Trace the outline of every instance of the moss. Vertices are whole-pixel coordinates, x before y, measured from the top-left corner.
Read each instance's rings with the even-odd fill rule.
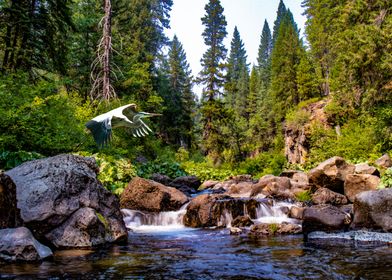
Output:
[[[279,227],[279,225],[275,223],[271,223],[273,224],[269,224],[268,228],[271,235],[273,235],[278,231]]]
[[[108,232],[109,230],[109,226],[108,222],[104,216],[98,212],[96,212],[96,215],[101,223],[104,225],[106,231]]]

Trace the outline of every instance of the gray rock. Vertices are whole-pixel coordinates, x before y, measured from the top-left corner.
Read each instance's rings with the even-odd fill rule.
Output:
[[[339,157],[333,157],[323,162],[313,169],[308,173],[309,183],[319,188],[324,187],[338,193],[343,193],[343,189],[344,183],[348,174],[353,174],[355,170],[355,166],[347,163],[343,158]]]
[[[382,229],[388,232],[392,231],[392,189],[383,189],[381,190],[369,191],[363,192],[357,195],[354,204],[354,217],[352,225],[352,228],[365,228]]]
[[[322,231],[331,232],[336,231],[343,230],[348,227],[351,221],[350,215],[344,212],[338,208],[334,206],[330,205],[316,205],[311,207],[305,208],[303,217],[303,221],[302,225],[303,227],[303,231],[305,235],[311,232],[316,231]]]
[[[91,247],[103,244],[107,241],[113,241],[110,235],[106,236],[109,231],[108,227],[108,223],[103,216],[96,213],[94,209],[85,207],[87,208],[81,208],[75,212],[72,216],[61,225],[45,235],[46,238],[51,241],[52,244],[58,248],[65,248],[69,247],[76,248]]]
[[[0,229],[5,228],[13,228],[21,225],[19,209],[17,208],[16,187],[14,183],[10,177],[2,172],[0,172]]]
[[[247,213],[251,218],[256,218],[256,210],[259,204],[259,202],[253,199],[238,199],[222,194],[205,194],[194,197],[187,207],[187,211],[184,217],[184,225],[195,228],[219,226],[226,226],[230,221],[226,219],[226,215],[229,215],[233,220],[239,216],[243,216]]]
[[[356,245],[392,245],[392,233],[387,233],[373,232],[360,230],[358,231],[353,231],[334,233],[327,233],[319,231],[309,233],[307,236],[308,241],[313,242],[319,242],[330,245],[334,246],[349,245],[349,246]]]
[[[20,228],[4,229],[0,230],[0,259],[7,262],[24,261],[40,261],[53,255],[51,249],[43,245],[36,240],[29,229],[25,227],[18,227]]]
[[[127,233],[120,210],[118,198],[105,189],[97,179],[98,168],[93,158],[88,158],[72,155],[60,155],[54,157],[27,162],[13,169],[6,172],[12,179],[15,183],[17,188],[17,203],[24,225],[30,228],[38,239],[44,239],[47,234],[62,226],[64,222],[68,220],[80,209],[88,207],[103,216],[107,223],[107,233],[96,232],[97,236],[104,234],[107,238],[101,243],[116,241],[127,241]],[[87,234],[81,227],[77,232],[82,235]],[[60,240],[51,239],[53,245],[57,244]],[[72,247],[74,243],[70,244],[63,244],[64,247]]]

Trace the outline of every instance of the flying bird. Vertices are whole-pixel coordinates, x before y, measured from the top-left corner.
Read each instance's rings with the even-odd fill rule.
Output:
[[[121,127],[127,127],[131,129],[131,132],[134,137],[142,137],[148,135],[152,130],[143,122],[142,118],[157,116],[162,114],[149,113],[145,112],[137,112],[135,104],[128,104],[115,109],[100,115],[87,122],[85,126],[90,130],[96,143],[99,147],[103,147],[110,142],[112,133],[112,128]]]

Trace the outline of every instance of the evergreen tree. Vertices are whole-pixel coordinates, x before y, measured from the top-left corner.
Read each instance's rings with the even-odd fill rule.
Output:
[[[202,34],[204,41],[208,48],[201,60],[201,64],[203,68],[198,77],[198,82],[204,85],[202,99],[211,101],[221,96],[222,92],[221,92],[224,81],[223,77],[224,63],[227,51],[223,43],[223,39],[227,36],[226,27],[227,23],[223,13],[223,8],[220,3],[220,0],[210,0],[208,4],[205,7],[206,15],[201,19],[205,29]]]
[[[223,103],[219,98],[222,94],[222,87],[224,83],[224,62],[227,51],[223,43],[223,40],[227,34],[226,29],[226,21],[223,12],[223,8],[218,0],[210,0],[205,7],[206,15],[201,19],[205,29],[202,34],[204,41],[208,48],[201,60],[201,64],[203,68],[199,74],[197,81],[204,85],[202,96],[203,103],[201,110],[202,115],[204,148],[205,152],[213,158],[215,163],[219,162],[221,154],[224,148],[225,139],[221,138],[221,127],[224,123],[223,119],[228,115]]]
[[[164,29],[169,27],[169,15],[172,5],[172,0],[119,0],[114,3],[113,11],[113,31],[115,49],[119,54],[115,55],[115,63],[121,70],[122,75],[117,75],[123,78],[117,86],[119,95],[131,100],[137,100],[139,104],[147,110],[156,108],[162,100],[157,93],[157,86],[159,82],[156,75],[158,67],[156,63],[163,47],[167,44],[168,40],[164,33]]]
[[[66,65],[67,47],[66,40],[68,32],[73,26],[71,18],[70,1],[65,0],[8,0],[0,2],[0,25],[3,29],[5,36],[0,37],[0,45],[4,47],[4,51],[0,52],[2,64],[0,66],[3,71],[10,71],[23,70],[31,72],[34,69],[40,69],[48,71],[55,71],[62,74],[66,73]]]
[[[162,132],[169,143],[180,146],[191,147],[193,128],[193,116],[195,108],[195,98],[192,89],[192,78],[190,68],[186,58],[186,55],[181,44],[176,36],[174,36],[169,50],[168,57],[167,69],[168,89],[163,97],[165,110],[163,111],[162,124]]]
[[[274,112],[277,121],[281,121],[290,107],[297,104],[300,100],[298,90],[298,86],[296,81],[297,77],[296,69],[300,61],[301,43],[299,37],[299,33],[291,12],[288,9],[281,22],[275,45],[272,52],[271,69],[271,95],[274,105]]]
[[[272,37],[272,48],[273,48],[277,39],[278,34],[280,27],[281,22],[283,19],[287,11],[286,7],[283,1],[284,0],[280,0],[278,7],[277,14],[277,16],[274,22],[273,32]]]
[[[226,90],[226,101],[229,107],[232,108],[241,115],[245,114],[246,106],[246,101],[249,91],[249,78],[247,58],[246,51],[243,43],[240,37],[237,27],[235,27],[231,44],[230,54],[228,59],[227,68],[227,72],[225,88]]]
[[[271,34],[269,26],[267,21],[265,20],[263,27],[262,33],[260,39],[260,43],[258,51],[258,56],[257,61],[261,79],[260,80],[261,83],[264,88],[268,88],[270,83],[271,62],[272,42]]]
[[[73,21],[75,26],[75,30],[69,38],[69,48],[68,59],[69,65],[67,73],[71,81],[68,86],[80,93],[86,101],[88,99],[91,86],[90,78],[91,64],[94,60],[96,56],[96,46],[99,39],[100,33],[98,30],[98,24],[102,16],[102,10],[101,3],[96,0],[75,0],[72,6]]]

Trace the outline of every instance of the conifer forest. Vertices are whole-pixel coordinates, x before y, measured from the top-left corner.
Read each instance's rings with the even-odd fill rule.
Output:
[[[177,36],[170,38],[164,33],[170,26],[171,0],[0,0],[0,169],[7,170],[25,161],[65,153],[94,156],[101,167],[100,179],[109,190],[119,194],[131,177],[138,176],[148,178],[156,172],[173,178],[187,174],[204,179],[223,179],[231,175],[249,174],[258,178],[266,174],[278,174],[284,169],[308,170],[328,158],[338,155],[353,163],[372,162],[392,149],[392,3],[386,0],[304,0],[302,4],[306,18],[305,29],[302,36],[290,10],[280,0],[273,25],[260,18],[259,33],[252,35],[259,38],[257,61],[249,61],[239,29],[228,30],[224,8],[219,0],[209,0],[200,19],[204,30],[202,34],[206,50],[200,59],[202,71],[192,74],[187,58],[186,51]],[[155,134],[144,138],[134,137],[126,128],[114,130],[112,142],[103,148],[98,148],[84,126],[87,121],[100,114],[129,103],[136,103],[139,110],[163,114],[147,121]],[[223,44],[224,38],[230,38],[230,49]],[[203,90],[199,95],[194,92],[195,84]]]

